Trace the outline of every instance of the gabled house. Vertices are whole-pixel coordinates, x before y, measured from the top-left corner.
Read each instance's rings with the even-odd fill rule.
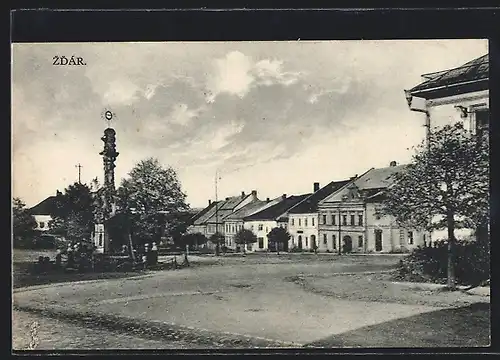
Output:
[[[334,250],[336,245],[327,239],[319,239],[319,233],[318,224],[319,220],[318,203],[325,198],[347,184],[351,180],[343,180],[341,181],[333,181],[321,188],[318,182],[313,184],[313,193],[291,208],[288,212],[289,216],[288,231],[291,236],[289,243],[289,248],[310,249],[317,247],[318,251]]]
[[[286,228],[288,227],[288,211],[295,205],[311,194],[287,197],[284,193],[281,198],[278,198],[275,204],[244,218],[244,228],[250,230],[256,234],[258,240],[257,244],[247,244],[247,251],[267,251],[269,248],[268,233],[274,228],[278,226]],[[287,244],[285,244],[285,248],[281,249],[287,252]]]
[[[393,217],[381,213],[381,209],[384,193],[394,182],[393,174],[404,170],[405,165],[398,165],[392,161],[389,167],[379,168],[372,168],[360,176],[357,176],[338,190],[320,201],[318,205],[319,217],[319,237],[321,241],[336,245],[336,250],[344,253],[355,252],[365,253],[370,252],[392,252],[407,251],[425,243],[428,233],[400,227]]]
[[[268,198],[264,201],[258,200],[250,203],[244,206],[238,210],[229,215],[223,220],[224,224],[225,242],[227,247],[232,249],[236,249],[237,245],[234,240],[236,233],[240,230],[244,228],[244,218],[263,210],[268,207],[272,206],[281,201],[281,196],[280,198],[272,200]]]
[[[188,227],[188,233],[200,233],[206,236],[207,234],[207,228],[206,221],[212,214],[216,206],[217,202],[213,202],[209,200],[208,206],[197,213],[193,217],[191,226]]]
[[[229,215],[247,205],[253,202],[260,201],[257,197],[257,191],[253,190],[250,194],[245,194],[243,191],[240,196],[228,197],[224,200],[215,202],[210,202],[209,207],[203,210],[202,215],[197,217],[189,229],[189,232],[199,232],[203,234],[208,238],[217,232],[225,236],[224,219]],[[209,241],[206,246],[210,247],[214,247]]]
[[[58,190],[55,196],[50,196],[45,199],[36,205],[29,209],[29,213],[33,216],[37,224],[36,230],[42,232],[46,232],[50,230],[49,223],[52,220],[51,215],[55,211],[57,203],[57,196],[62,194]]]

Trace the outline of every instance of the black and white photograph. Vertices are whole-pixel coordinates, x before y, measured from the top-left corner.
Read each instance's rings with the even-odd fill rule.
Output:
[[[453,39],[243,41],[29,42],[11,43],[12,217],[12,350],[150,350],[414,348],[490,347],[490,235],[489,64],[488,39]]]

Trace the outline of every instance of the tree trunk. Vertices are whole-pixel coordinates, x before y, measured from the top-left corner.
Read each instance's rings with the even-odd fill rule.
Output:
[[[455,290],[456,286],[454,256],[455,239],[454,232],[455,225],[454,218],[454,214],[449,211],[447,215],[448,239],[448,251],[447,274],[447,287],[451,290]]]
[[[219,248],[220,244],[219,246],[219,242],[216,243],[215,251],[215,255],[218,256],[219,256],[220,251]]]
[[[135,262],[136,260],[134,252],[132,238],[130,230],[128,233],[128,237],[130,250],[132,260]]]

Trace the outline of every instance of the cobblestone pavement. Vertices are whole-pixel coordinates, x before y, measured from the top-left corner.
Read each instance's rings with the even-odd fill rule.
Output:
[[[192,348],[298,347],[333,334],[340,334],[359,328],[432,311],[436,308],[430,305],[397,303],[399,301],[370,301],[354,296],[339,298],[309,291],[289,278],[313,276],[326,277],[339,273],[373,270],[379,261],[378,270],[387,269],[387,260],[364,258],[359,260],[345,260],[276,264],[245,264],[203,267],[161,272],[149,277],[134,279],[117,279],[34,289],[14,292],[14,304],[17,309],[67,322],[85,328],[105,329],[157,341],[178,342]],[[352,281],[347,275],[344,281]],[[64,348],[67,344],[56,345]],[[126,349],[132,346],[125,343]]]

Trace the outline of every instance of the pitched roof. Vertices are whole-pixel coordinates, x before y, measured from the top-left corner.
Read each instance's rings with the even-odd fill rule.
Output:
[[[205,208],[200,211],[194,215],[192,219],[193,223],[194,223],[200,218],[206,214],[210,209],[214,208],[214,207],[216,203],[214,202],[212,202]]]
[[[36,205],[29,209],[30,214],[35,215],[49,215],[55,211],[56,207],[56,196],[50,196],[45,199]]]
[[[372,168],[353,181],[349,182],[331,195],[327,196],[324,200],[326,202],[335,202],[342,201],[343,196],[349,193],[349,188],[351,183],[355,185],[364,195],[369,197],[374,195],[383,189],[387,188],[393,184],[393,178],[394,174],[403,170],[403,169],[409,165],[399,165],[395,166],[391,166],[382,168]]]
[[[195,216],[196,218],[194,222],[194,225],[201,225],[205,224],[208,219],[215,213],[216,206],[217,204],[220,209],[221,204],[220,206],[221,201],[216,201],[218,202],[213,201],[208,207],[203,210],[201,215],[197,215]]]
[[[301,195],[295,196],[291,196],[284,199],[275,204],[249,216],[244,219],[245,221],[262,220],[276,220],[286,213],[289,209],[312,194],[308,194]]]
[[[224,220],[228,221],[229,220],[242,220],[246,217],[263,210],[266,208],[274,205],[280,201],[281,197],[279,199],[275,199],[268,202],[259,200],[250,203],[244,206],[233,213],[227,216]]]
[[[485,85],[487,90],[487,81],[489,78],[489,56],[488,54],[468,62],[465,64],[459,67],[451,69],[423,75],[427,80],[417,85],[410,90],[410,93],[415,94],[421,92],[429,92],[434,89],[477,80],[485,80],[484,88]]]
[[[392,166],[381,168],[373,168],[354,181],[354,183],[358,188],[359,190],[382,189],[387,187],[393,184],[393,175],[398,172],[402,171],[408,165],[398,165],[396,166]]]
[[[311,195],[303,200],[292,208],[290,209],[289,213],[294,214],[299,214],[312,213],[317,211],[318,205],[319,202],[328,196],[341,188],[350,182],[352,180],[344,180],[340,181],[333,181],[328,184]]]

